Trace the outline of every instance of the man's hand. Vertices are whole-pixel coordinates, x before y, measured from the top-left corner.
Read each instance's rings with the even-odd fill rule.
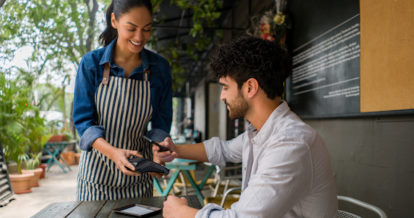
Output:
[[[134,156],[141,157],[142,159],[142,155],[138,153],[138,151],[122,149],[113,147],[113,149],[109,157],[115,164],[117,168],[125,174],[131,176],[137,176],[141,174],[135,171],[134,172],[135,168],[128,160],[129,157]]]
[[[180,198],[173,196],[168,196],[167,201],[164,202],[163,207],[163,217],[166,218],[180,218],[195,217],[195,216],[198,211],[199,210],[189,207],[186,199],[182,197]]]
[[[162,162],[169,162],[173,160],[178,156],[176,152],[175,151],[175,146],[171,139],[172,138],[166,137],[163,142],[158,143],[162,146],[167,147],[172,151],[159,152],[159,148],[157,146],[153,145],[152,149],[153,149],[154,154],[154,158],[155,160],[155,155],[157,159]]]
[[[165,162],[161,161],[155,153],[154,153],[153,157],[153,161],[156,163],[161,164],[159,165],[164,165],[165,167]],[[150,172],[149,174],[153,177],[161,178],[161,177],[165,175],[161,173]],[[156,147],[158,148],[157,145]]]

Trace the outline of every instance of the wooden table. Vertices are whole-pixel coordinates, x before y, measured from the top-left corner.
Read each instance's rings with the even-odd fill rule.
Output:
[[[124,199],[120,200],[92,201],[85,201],[63,202],[53,203],[49,205],[34,215],[33,217],[44,218],[57,218],[64,217],[73,218],[77,217],[81,218],[98,217],[109,217],[113,218],[122,217],[131,217],[113,212],[112,209],[118,208],[124,206],[137,203],[162,208],[166,197],[152,197],[150,198]],[[186,196],[188,202],[191,207],[200,209],[201,205],[196,196]],[[149,217],[162,217],[162,212],[161,212]]]

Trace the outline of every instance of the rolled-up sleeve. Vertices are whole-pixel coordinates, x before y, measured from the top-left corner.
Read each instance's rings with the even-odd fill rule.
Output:
[[[105,137],[105,131],[103,127],[97,125],[97,120],[98,118],[95,105],[94,97],[96,89],[96,80],[97,68],[91,58],[91,55],[87,54],[82,58],[76,76],[75,85],[73,105],[73,117],[74,125],[78,133],[81,138],[79,146],[83,150],[88,151],[92,150],[92,145],[95,140],[100,137]]]

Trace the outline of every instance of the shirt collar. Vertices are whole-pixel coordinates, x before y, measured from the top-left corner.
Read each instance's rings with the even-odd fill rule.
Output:
[[[279,120],[290,110],[289,107],[286,102],[282,100],[280,105],[277,107],[275,109],[270,115],[264,124],[259,132],[257,132],[257,129],[251,124],[249,124],[248,128],[249,134],[256,144],[263,144],[265,140],[267,140],[273,132],[272,130],[274,129],[277,122]]]
[[[110,63],[111,61],[114,47],[116,44],[117,38],[115,38],[112,42],[105,47],[104,46],[104,51],[103,55],[100,60],[99,64],[102,65],[103,65],[106,63]],[[140,54],[141,56],[142,62],[142,66],[144,70],[148,69],[150,64],[154,64],[154,63],[149,61],[149,59],[148,55],[149,51],[144,48],[143,49]]]
[[[115,38],[111,43],[104,47],[104,51],[103,56],[102,56],[100,61],[99,64],[102,65],[106,63],[110,63],[112,57],[112,53],[115,43],[116,45],[117,38]]]

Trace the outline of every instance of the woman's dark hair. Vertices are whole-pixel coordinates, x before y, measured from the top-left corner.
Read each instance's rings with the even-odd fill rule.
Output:
[[[123,14],[128,12],[131,9],[137,7],[146,7],[149,11],[152,16],[152,4],[150,0],[112,0],[112,2],[108,8],[107,7],[106,16],[106,21],[107,25],[105,30],[103,31],[99,37],[99,38],[100,43],[106,46],[114,39],[117,37],[117,30],[112,27],[111,20],[111,14],[114,13],[117,20]]]
[[[210,58],[210,66],[211,68],[218,78],[228,76],[235,80],[239,89],[242,87],[243,83],[250,78],[254,78],[258,81],[259,85],[270,99],[274,99],[278,96],[282,95],[284,89],[283,84],[285,80],[289,75],[290,71],[290,60],[287,52],[275,43],[252,36],[244,36],[227,44],[219,46],[215,53]]]

